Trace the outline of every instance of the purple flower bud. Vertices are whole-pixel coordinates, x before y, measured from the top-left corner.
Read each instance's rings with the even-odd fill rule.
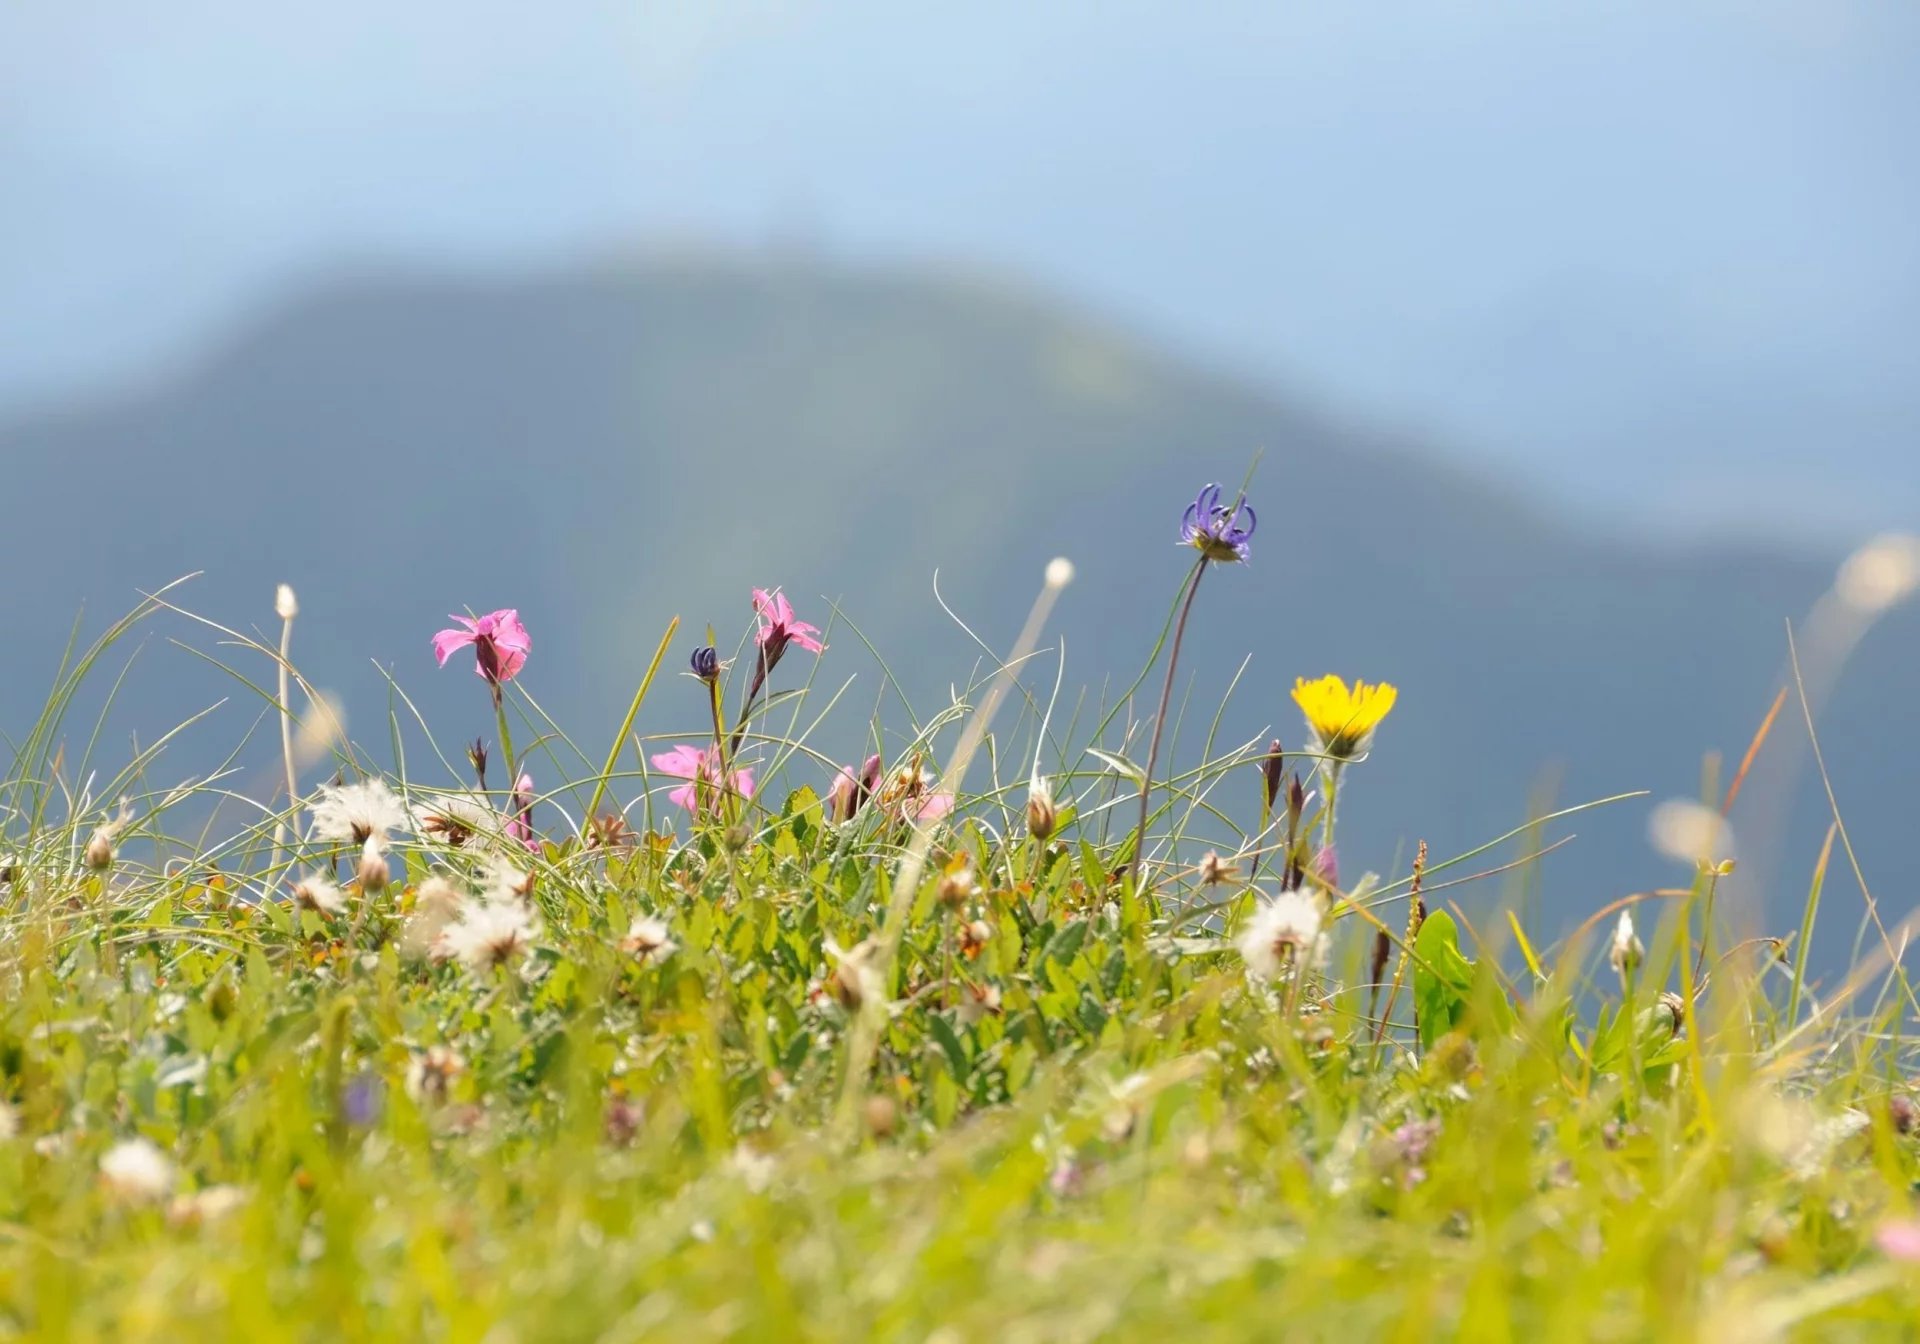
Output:
[[[1264,804],[1268,813],[1272,812],[1278,798],[1283,782],[1284,757],[1281,741],[1276,738],[1271,741],[1269,751],[1260,762],[1264,791]]]
[[[692,673],[701,681],[710,683],[718,679],[720,672],[720,661],[717,650],[711,646],[701,646],[693,651],[690,660]]]

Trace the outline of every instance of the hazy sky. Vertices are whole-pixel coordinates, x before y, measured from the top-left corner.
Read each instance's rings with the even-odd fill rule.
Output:
[[[0,10],[0,407],[97,388],[191,351],[209,331],[336,264],[392,257],[535,265],[657,236],[808,242],[846,256],[925,257],[1002,267],[1111,311],[1146,334],[1539,479],[1632,525],[1744,524],[1760,531],[1831,537],[1920,518],[1920,179],[1911,145],[1920,117],[1920,6],[1881,3],[1333,4],[660,4],[199,0],[28,0]]]

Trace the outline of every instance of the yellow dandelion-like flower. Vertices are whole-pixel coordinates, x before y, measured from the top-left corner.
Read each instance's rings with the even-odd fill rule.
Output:
[[[1312,682],[1297,677],[1292,696],[1304,713],[1308,725],[1326,755],[1346,760],[1358,753],[1377,726],[1393,708],[1397,698],[1397,688],[1387,683],[1372,685],[1357,680],[1350,689],[1341,677],[1329,675]]]

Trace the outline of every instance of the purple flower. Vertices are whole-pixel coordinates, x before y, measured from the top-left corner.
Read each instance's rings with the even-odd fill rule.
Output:
[[[694,650],[690,659],[690,667],[694,676],[704,682],[715,682],[720,675],[721,665],[717,650],[711,646],[702,646]]]
[[[1181,543],[1196,549],[1208,560],[1217,562],[1246,561],[1248,554],[1248,544],[1257,524],[1255,512],[1241,495],[1231,507],[1221,505],[1222,486],[1210,482],[1184,513],[1180,536]]]
[[[501,609],[476,619],[455,615],[449,617],[466,628],[441,630],[433,638],[433,647],[440,666],[444,666],[455,650],[471,644],[476,651],[476,673],[497,687],[512,680],[525,664],[530,648],[530,638],[515,609]]]

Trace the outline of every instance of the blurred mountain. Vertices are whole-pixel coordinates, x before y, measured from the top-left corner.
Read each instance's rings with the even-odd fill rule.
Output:
[[[1187,565],[1173,541],[1180,511],[1205,480],[1238,481],[1259,453],[1251,494],[1262,514],[1251,565],[1208,574],[1181,669],[1185,715],[1174,758],[1189,765],[1230,682],[1220,741],[1302,736],[1286,691],[1295,675],[1331,671],[1399,682],[1403,700],[1349,787],[1345,870],[1403,865],[1419,837],[1447,856],[1511,829],[1545,788],[1560,805],[1629,790],[1696,795],[1706,751],[1739,758],[1781,680],[1785,630],[1830,586],[1837,557],[1726,548],[1658,551],[1577,528],[1492,481],[1450,470],[1420,446],[1322,416],[1301,400],[1216,377],[1032,293],[960,275],[678,257],[517,278],[372,273],[315,288],[254,319],[168,384],[0,429],[10,515],[1,536],[14,650],[0,674],[8,733],[32,720],[76,609],[96,629],[143,590],[200,570],[184,601],[226,624],[266,628],[276,581],[300,591],[295,657],[316,683],[342,694],[356,738],[384,743],[388,710],[411,722],[388,677],[421,709],[445,750],[492,727],[470,672],[434,669],[427,640],[446,612],[518,605],[536,640],[526,685],[590,757],[599,757],[669,616],[686,619],[671,670],[710,621],[726,646],[748,627],[748,588],[782,584],[808,619],[843,611],[813,692],[816,710],[850,677],[817,742],[848,757],[875,710],[896,730],[939,709],[981,656],[933,591],[987,643],[1007,648],[1049,556],[1072,556],[1081,576],[1061,605],[1068,691],[1054,727],[1122,694],[1154,644]],[[1920,624],[1908,610],[1883,621],[1849,666],[1820,728],[1858,852],[1883,891],[1905,890],[1920,873],[1902,830],[1920,725],[1897,707],[1920,650]],[[1646,800],[1564,823],[1582,838],[1547,859],[1543,892],[1559,921],[1637,888],[1688,879],[1646,845]],[[114,706],[104,765],[135,730],[143,741],[222,694],[243,728],[261,704],[248,688],[152,636]],[[1824,797],[1802,783],[1786,816],[1764,824],[1789,854],[1775,900],[1793,902],[1827,822]],[[648,702],[642,731],[697,730],[701,702],[676,680]],[[230,744],[208,727],[169,753],[174,775]],[[1255,793],[1251,774],[1215,799],[1244,818]],[[211,635],[168,617],[153,629],[207,648]],[[270,775],[276,745],[263,733],[244,757]],[[267,677],[259,657],[228,651],[246,677]],[[1043,659],[1027,685],[1044,698],[1054,667]],[[1778,737],[1805,736],[1790,709]],[[898,696],[862,637],[887,658]]]

